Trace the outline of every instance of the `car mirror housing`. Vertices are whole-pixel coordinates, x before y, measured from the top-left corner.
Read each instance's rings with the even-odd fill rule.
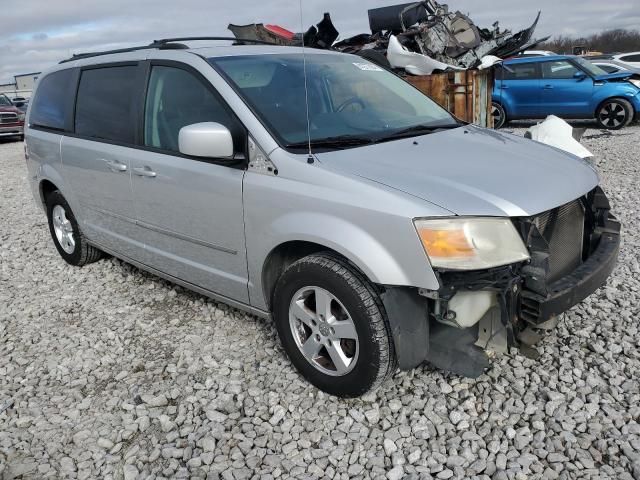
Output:
[[[230,130],[223,125],[213,122],[204,122],[186,126],[181,129],[179,133],[179,149],[180,153],[190,156],[208,158],[232,159],[234,155],[234,149],[232,136]]]
[[[585,77],[586,79],[586,74],[583,72],[579,71],[574,73],[573,77],[578,80],[583,80]]]

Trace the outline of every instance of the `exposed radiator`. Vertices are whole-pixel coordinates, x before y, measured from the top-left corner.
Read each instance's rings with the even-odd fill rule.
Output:
[[[549,240],[550,250],[550,256],[549,261],[550,271],[548,280],[552,282],[567,275],[578,267],[582,261],[584,234],[585,210],[579,199],[556,209],[542,214],[534,218],[534,222],[544,237]]]

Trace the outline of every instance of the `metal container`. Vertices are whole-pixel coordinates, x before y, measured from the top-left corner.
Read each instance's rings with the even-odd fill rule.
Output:
[[[408,76],[406,80],[455,115],[458,119],[489,128],[493,128],[492,105],[492,93],[494,82],[494,70],[490,68],[485,70],[470,70],[450,72],[423,76]]]

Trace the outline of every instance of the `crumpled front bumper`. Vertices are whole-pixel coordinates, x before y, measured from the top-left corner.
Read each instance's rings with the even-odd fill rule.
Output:
[[[526,290],[522,292],[520,308],[520,315],[522,316],[522,309],[526,307],[528,316],[534,313],[538,323],[542,323],[566,311],[581,302],[602,286],[615,268],[618,257],[621,238],[619,232],[610,231],[602,234],[597,248],[584,263],[571,273],[549,285],[549,293],[546,297]]]

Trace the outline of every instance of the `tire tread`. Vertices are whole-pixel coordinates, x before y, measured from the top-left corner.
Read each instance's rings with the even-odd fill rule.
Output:
[[[392,376],[397,369],[397,360],[391,331],[383,304],[379,294],[371,283],[359,269],[346,259],[337,254],[328,251],[310,255],[295,262],[286,269],[281,278],[290,270],[299,269],[304,265],[315,265],[328,270],[344,279],[350,287],[354,290],[364,306],[372,328],[375,341],[379,347],[380,353],[380,363],[376,378],[362,393],[376,389]]]

